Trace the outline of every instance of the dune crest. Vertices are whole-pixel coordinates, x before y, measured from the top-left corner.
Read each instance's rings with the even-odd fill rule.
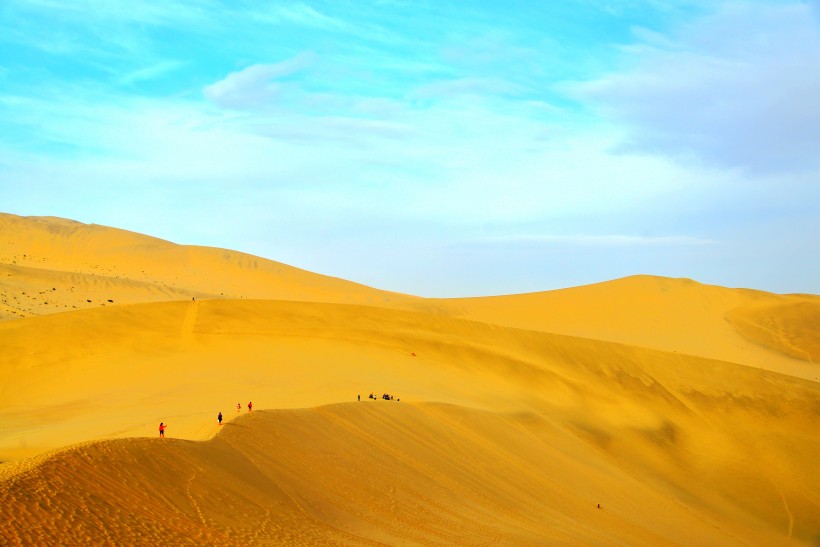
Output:
[[[375,305],[413,301],[414,297],[384,291],[336,278],[317,274],[270,260],[235,251],[207,247],[180,245],[156,238],[114,228],[49,217],[23,217],[0,213],[0,309],[0,319],[15,319],[58,312],[144,302],[187,300],[194,298],[254,298],[367,304]]]
[[[545,292],[504,296],[438,300],[437,304],[453,315],[507,326],[616,342],[737,363],[812,380],[820,380],[820,370],[814,364],[820,337],[817,330],[820,297],[813,295],[779,295],[747,289],[731,289],[703,284],[687,279],[674,279],[649,276],[635,276],[586,286]],[[771,322],[774,326],[761,329],[764,322]]]

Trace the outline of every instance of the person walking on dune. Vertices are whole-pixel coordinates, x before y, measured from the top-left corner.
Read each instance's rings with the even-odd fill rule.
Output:
[[[252,410],[252,402],[249,402],[248,405],[248,411],[251,412]]]
[[[223,416],[221,412],[221,410],[218,415],[218,422],[220,426],[222,423]]]
[[[241,403],[237,403],[236,407],[237,411],[238,414],[241,410]]]
[[[167,426],[167,425],[161,422],[159,426],[159,435],[162,439],[163,438],[165,437],[164,433]]]

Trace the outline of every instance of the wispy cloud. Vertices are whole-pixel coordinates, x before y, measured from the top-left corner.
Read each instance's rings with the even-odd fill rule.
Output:
[[[315,8],[309,5],[302,3],[295,3],[288,5],[280,5],[256,12],[253,17],[258,20],[273,23],[294,23],[302,26],[313,27],[321,29],[340,30],[349,29],[350,25],[346,21],[326,15]]]
[[[409,96],[413,99],[419,99],[442,98],[451,99],[463,96],[481,96],[488,97],[521,95],[527,89],[518,84],[497,78],[462,78],[453,80],[447,80],[426,84],[415,89]]]
[[[183,67],[185,63],[175,60],[166,60],[132,71],[117,78],[117,83],[121,85],[131,85],[140,82],[151,80],[162,77]]]
[[[719,241],[688,236],[642,236],[614,234],[610,235],[584,235],[580,234],[566,235],[536,234],[514,234],[499,236],[491,236],[475,240],[482,243],[497,243],[501,244],[512,243],[600,246],[689,246],[714,245]]]
[[[110,23],[135,23],[151,25],[171,25],[178,26],[186,22],[202,23],[210,19],[215,12],[220,10],[220,3],[211,1],[203,2],[194,2],[183,0],[169,0],[159,3],[148,0],[134,0],[126,4],[114,2],[99,3],[92,0],[78,0],[71,2],[64,2],[52,0],[7,0],[7,9],[22,16],[28,15],[57,16],[62,21],[69,19],[77,23],[103,21]]]
[[[627,49],[635,68],[571,87],[577,96],[593,102],[609,119],[627,124],[630,130],[624,149],[698,157],[722,166],[746,168],[761,172],[814,170],[820,166],[820,69],[820,27],[813,23],[807,5],[761,6],[731,4],[710,17],[687,26],[666,44],[654,39],[644,47]]]
[[[277,96],[280,87],[276,80],[303,70],[312,63],[314,56],[311,52],[304,52],[290,59],[278,63],[268,64],[254,64],[244,69],[230,74],[224,78],[203,88],[203,94],[208,100],[221,107],[241,109],[258,107],[267,105]]]

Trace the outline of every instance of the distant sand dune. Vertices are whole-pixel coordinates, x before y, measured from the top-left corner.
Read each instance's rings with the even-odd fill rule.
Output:
[[[688,280],[639,276],[563,291],[468,299],[425,299],[381,291],[232,251],[178,245],[124,231],[48,218],[0,216],[0,318],[0,383],[0,470],[0,543],[187,544],[552,544],[807,545],[820,539],[820,398],[818,297],[715,287]],[[370,393],[391,393],[402,402],[367,399]],[[156,439],[158,422],[168,423],[167,440]],[[219,410],[227,423],[216,425]]]
[[[0,213],[0,309],[0,319],[9,319],[111,305],[199,298],[252,298],[388,305],[414,301],[418,298],[376,289],[340,279],[313,273],[280,263],[235,251],[206,247],[179,245],[159,239],[123,230],[48,217],[22,217]]]
[[[730,289],[702,284],[686,279],[672,279],[647,276],[636,276],[593,285],[539,293],[479,298],[443,299],[436,301],[440,307],[457,316],[509,326],[618,342],[733,362],[813,380],[820,380],[820,369],[814,364],[820,342],[820,297],[813,295],[778,295],[746,289]]]
[[[820,301],[806,300],[792,303],[783,303],[743,307],[731,311],[726,317],[741,335],[748,340],[765,348],[779,352],[793,358],[816,363],[820,360],[820,337],[817,333],[820,329]]]

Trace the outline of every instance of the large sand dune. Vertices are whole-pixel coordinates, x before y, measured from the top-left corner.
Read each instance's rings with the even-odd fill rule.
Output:
[[[817,381],[818,297],[709,287],[686,280],[638,277],[563,291],[489,298],[431,300],[389,293],[229,251],[177,245],[118,230],[61,220],[0,215],[0,283],[7,320],[0,323],[0,464],[0,543],[226,544],[271,543],[406,544],[809,544],[820,539],[820,385]],[[20,304],[43,290],[49,304]],[[368,400],[370,393],[391,393],[401,401]],[[164,440],[152,438],[160,421],[170,424]],[[228,420],[220,429],[215,419],[220,410]]]
[[[0,533],[7,539],[32,543],[200,544],[241,545],[260,543],[313,545],[322,544],[634,544],[734,545],[756,540],[777,541],[777,534],[743,535],[721,519],[689,506],[604,460],[556,423],[535,414],[503,415],[443,405],[365,402],[305,410],[256,412],[228,423],[216,438],[206,442],[148,439],[109,441],[79,446],[53,455],[5,480],[4,507],[15,507],[10,520],[0,521]],[[42,522],[43,526],[21,526],[21,522]]]
[[[194,298],[254,298],[374,304],[417,300],[412,297],[375,289],[340,279],[316,274],[280,263],[239,252],[215,248],[180,245],[128,231],[48,217],[22,217],[0,213],[0,319],[17,318],[59,312],[131,303],[181,300]]]
[[[688,279],[674,279],[645,276],[635,276],[594,285],[539,293],[492,297],[455,299],[435,301],[452,315],[516,327],[618,342],[739,363],[820,381],[820,335],[820,297],[813,295],[779,295],[746,289],[730,289],[702,284]]]

